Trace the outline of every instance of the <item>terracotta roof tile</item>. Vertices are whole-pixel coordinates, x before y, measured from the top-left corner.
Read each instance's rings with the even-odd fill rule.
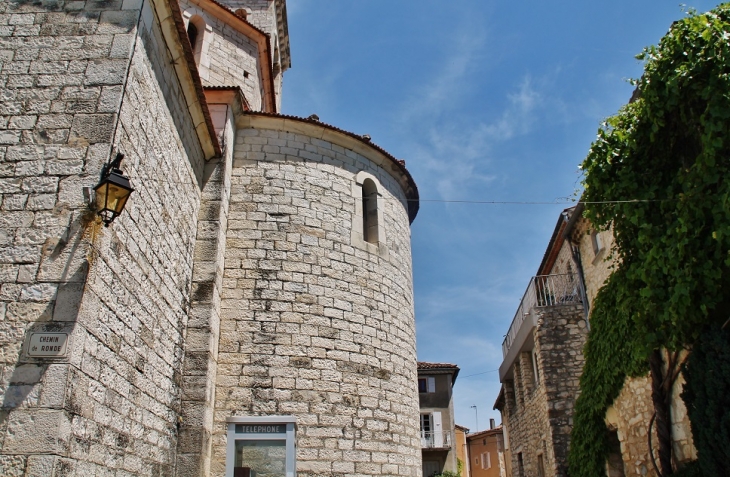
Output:
[[[457,365],[449,363],[442,363],[422,362],[418,362],[417,365],[418,369],[439,369],[443,368],[460,369]]]

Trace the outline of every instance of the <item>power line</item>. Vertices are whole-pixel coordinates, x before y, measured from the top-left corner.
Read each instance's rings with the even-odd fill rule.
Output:
[[[572,201],[568,200],[562,201],[499,201],[493,200],[489,201],[485,200],[452,200],[430,199],[405,199],[408,201],[443,203],[455,203],[478,204],[515,205],[577,205],[578,201]],[[593,201],[581,201],[582,204],[610,204],[633,203],[647,203],[673,201],[679,199],[630,199],[627,200]]]
[[[483,372],[459,377],[462,379],[475,376],[486,374],[499,371],[499,369],[493,369],[495,370],[491,370]]]

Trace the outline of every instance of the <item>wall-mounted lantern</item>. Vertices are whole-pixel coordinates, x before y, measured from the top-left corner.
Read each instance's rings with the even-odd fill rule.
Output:
[[[129,179],[124,175],[120,168],[121,162],[124,157],[123,153],[117,153],[116,158],[110,163],[104,166],[102,170],[100,183],[95,187],[95,200],[98,214],[106,227],[121,213],[130,195],[134,190],[131,186]]]

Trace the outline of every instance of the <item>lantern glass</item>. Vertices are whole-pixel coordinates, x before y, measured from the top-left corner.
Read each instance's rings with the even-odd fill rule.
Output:
[[[95,188],[98,213],[101,217],[106,227],[122,212],[129,196],[134,189],[130,185],[128,178],[123,175],[117,169],[113,169]]]

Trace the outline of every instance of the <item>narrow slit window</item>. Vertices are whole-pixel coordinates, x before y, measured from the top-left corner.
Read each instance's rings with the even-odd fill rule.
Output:
[[[190,21],[188,25],[187,33],[189,41],[189,42],[193,51],[194,53],[197,42],[198,34],[198,29],[192,21]]]
[[[375,244],[379,242],[378,231],[378,195],[377,188],[373,180],[369,179],[365,179],[362,186],[363,214],[363,237],[364,241]]]
[[[203,43],[206,27],[204,19],[198,15],[193,15],[188,22],[187,35],[195,61],[198,66],[200,65],[203,47]]]

